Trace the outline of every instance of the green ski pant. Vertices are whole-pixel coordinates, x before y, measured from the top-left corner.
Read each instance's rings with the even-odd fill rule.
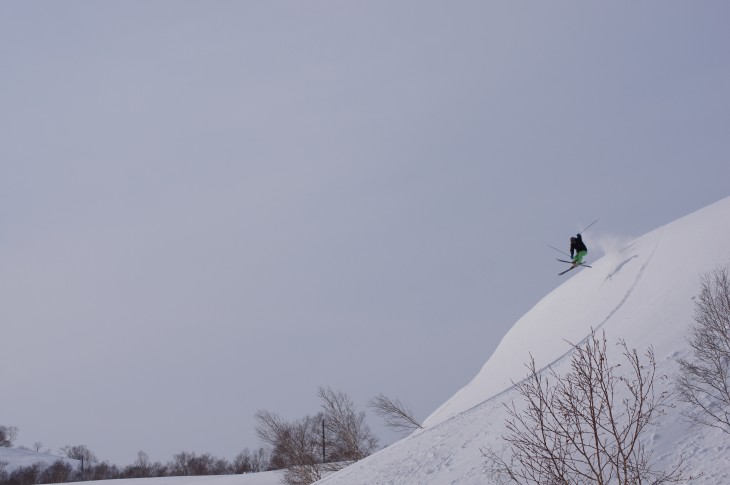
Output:
[[[587,251],[578,251],[573,259],[573,262],[577,264],[581,264],[583,260],[587,254]]]

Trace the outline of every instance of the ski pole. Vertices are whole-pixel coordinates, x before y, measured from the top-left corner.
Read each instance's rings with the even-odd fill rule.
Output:
[[[566,255],[566,256],[570,257],[571,256],[567,253],[548,244],[547,246],[557,251],[562,254]]]
[[[589,228],[597,222],[598,222],[599,219],[594,220],[591,224],[581,231],[578,233],[581,234],[589,229]]]

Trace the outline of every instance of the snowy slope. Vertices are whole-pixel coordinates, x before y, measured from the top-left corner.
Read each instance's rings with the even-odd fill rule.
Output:
[[[320,482],[327,485],[348,484],[488,484],[481,448],[502,449],[500,436],[504,431],[505,412],[501,403],[519,399],[511,384],[526,377],[525,362],[533,355],[539,368],[551,365],[562,374],[569,362],[570,347],[565,340],[578,344],[590,334],[591,328],[605,330],[610,345],[620,339],[641,352],[653,345],[660,374],[672,376],[676,373],[676,358],[688,354],[687,329],[692,322],[693,298],[699,290],[700,275],[718,265],[730,263],[730,197],[657,229],[613,251],[592,264],[593,269],[582,269],[537,304],[514,325],[475,378],[440,407],[426,420],[424,429],[380,452]],[[655,431],[647,437],[656,459],[665,468],[673,467],[683,455],[690,475],[704,474],[692,484],[730,484],[730,438],[719,430],[694,429],[679,415],[684,404],[678,402]],[[670,390],[673,382],[668,378],[663,385]]]
[[[3,469],[7,472],[11,472],[20,467],[27,467],[40,462],[50,465],[59,460],[62,460],[72,464],[74,467],[81,463],[77,460],[70,459],[63,457],[46,453],[41,453],[30,450],[18,448],[8,448],[0,447],[0,463],[6,464]]]

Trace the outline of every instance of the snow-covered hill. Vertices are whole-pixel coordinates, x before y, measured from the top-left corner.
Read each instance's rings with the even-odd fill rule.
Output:
[[[76,466],[80,463],[76,460],[47,453],[40,453],[35,451],[19,448],[8,448],[0,447],[0,462],[6,465],[0,468],[7,472],[11,472],[18,468],[31,466],[37,463],[42,463],[50,465],[59,460],[62,460]]]
[[[511,384],[527,376],[525,365],[532,354],[539,367],[553,366],[560,373],[566,372],[571,348],[566,342],[580,343],[595,329],[605,330],[609,344],[623,338],[630,347],[642,351],[653,345],[660,374],[675,376],[678,356],[688,356],[687,331],[692,322],[693,300],[699,289],[701,275],[717,266],[730,264],[730,197],[612,249],[605,247],[606,256],[592,263],[593,269],[582,269],[544,298],[515,324],[474,379],[436,410],[425,422],[425,429],[346,469],[319,482],[326,485],[425,484],[478,484],[491,483],[485,472],[485,460],[481,450],[486,448],[501,449],[506,415],[502,403],[519,399]],[[680,414],[685,404],[677,403],[676,408],[663,418],[661,424],[647,439],[658,463],[669,470],[684,456],[688,475],[705,474],[691,483],[706,484],[730,484],[730,437],[718,430],[693,428]],[[585,236],[589,245],[602,244],[598,230]],[[672,379],[663,382],[666,389],[673,389]],[[556,262],[556,273],[562,268]]]

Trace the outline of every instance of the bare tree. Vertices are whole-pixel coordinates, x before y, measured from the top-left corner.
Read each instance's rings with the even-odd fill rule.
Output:
[[[357,461],[371,454],[377,447],[378,440],[365,422],[365,412],[357,412],[354,404],[344,392],[336,391],[329,387],[319,387],[318,395],[322,401],[322,406],[324,413],[325,427],[331,432],[334,439],[330,441],[329,446],[332,460],[345,461]]]
[[[266,451],[262,447],[252,452],[247,448],[236,456],[232,465],[232,473],[237,474],[266,471],[268,468],[268,464],[269,460]]]
[[[727,267],[720,267],[702,276],[700,292],[695,302],[694,323],[687,341],[692,349],[692,359],[679,359],[680,373],[676,382],[680,400],[691,404],[691,409],[685,413],[693,422],[720,429],[730,435],[730,278]]]
[[[125,478],[137,478],[160,477],[169,475],[167,467],[160,462],[152,462],[148,454],[142,450],[137,453],[137,459],[131,464],[125,467],[120,473]]]
[[[270,467],[274,469],[285,469],[284,482],[290,485],[305,485],[321,479],[325,470],[319,451],[322,446],[321,437],[319,433],[319,426],[322,421],[322,415],[315,417],[308,416],[298,421],[292,422],[285,422],[277,415],[268,411],[259,410],[256,415],[258,423],[256,431],[260,439],[272,447]]]
[[[72,465],[62,460],[57,460],[52,464],[45,467],[42,471],[39,482],[45,484],[70,482],[75,472],[74,471]]]
[[[122,473],[116,465],[110,464],[107,462],[102,462],[90,467],[84,479],[93,481],[117,479],[122,478]]]
[[[98,460],[94,453],[87,447],[84,445],[80,445],[72,446],[68,445],[60,449],[61,452],[65,454],[69,458],[79,460],[86,464],[90,464],[98,462]]]
[[[412,411],[397,399],[393,400],[381,393],[371,400],[368,405],[379,416],[384,419],[386,426],[394,430],[399,433],[407,434],[422,428],[421,424],[413,417]]]
[[[600,485],[659,484],[680,481],[680,468],[667,472],[655,469],[650,461],[650,454],[640,439],[647,427],[653,424],[668,406],[668,393],[655,393],[655,384],[660,377],[656,375],[655,357],[651,348],[645,354],[649,364],[642,363],[636,350],[629,350],[624,341],[619,341],[630,375],[620,376],[616,373],[621,364],[610,364],[607,357],[605,332],[600,340],[593,331],[591,337],[583,346],[574,345],[570,372],[561,376],[551,369],[541,374],[532,358],[528,366],[529,372],[527,379],[515,385],[525,402],[525,409],[519,410],[514,403],[506,405],[508,413],[506,441],[509,447],[500,454],[491,449],[484,452],[493,477],[500,481],[522,484],[574,484],[591,483]]]
[[[270,459],[268,452],[262,447],[252,453],[251,458],[251,472],[261,472],[265,471],[269,469],[269,465]]]
[[[7,482],[11,484],[26,485],[41,483],[40,480],[41,475],[46,465],[40,462],[24,467],[20,467],[7,474]]]
[[[233,474],[239,474],[248,473],[252,471],[252,460],[250,450],[246,448],[234,458],[232,465],[232,470]]]
[[[199,455],[193,452],[181,452],[173,456],[173,459],[168,466],[170,476],[191,476],[214,475],[222,475],[231,473],[231,467],[227,460],[218,458],[208,453],[204,453]]]
[[[12,447],[18,433],[18,428],[14,426],[0,426],[0,447]]]
[[[305,485],[321,479],[326,473],[340,469],[350,462],[359,460],[373,452],[377,445],[377,439],[365,423],[365,413],[357,411],[353,403],[345,393],[328,388],[319,388],[318,395],[322,401],[323,411],[314,416],[307,416],[297,421],[287,422],[275,413],[263,410],[257,411],[256,418],[258,423],[256,429],[258,437],[271,447],[270,468],[275,469],[285,469],[284,480],[288,485]]]
[[[152,473],[152,465],[148,454],[143,451],[139,451],[137,455],[137,459],[130,465],[125,468],[124,472],[126,478],[145,478],[153,476]]]

